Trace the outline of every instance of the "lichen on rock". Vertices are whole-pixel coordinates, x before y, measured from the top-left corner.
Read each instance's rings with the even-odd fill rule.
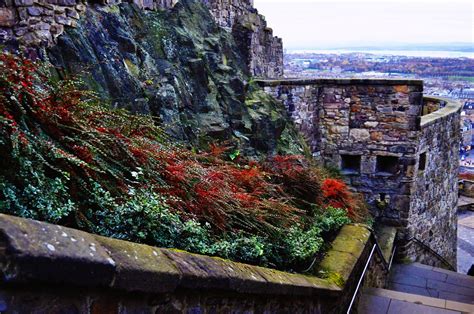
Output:
[[[246,154],[251,155],[270,154],[281,152],[302,154],[304,143],[294,130],[282,104],[253,87],[249,87],[250,76],[247,65],[231,33],[219,27],[205,5],[198,1],[185,0],[178,3],[171,11],[144,11],[133,5],[124,3],[116,6],[91,6],[76,28],[68,28],[58,40],[58,44],[48,50],[48,57],[61,74],[83,75],[86,83],[113,106],[127,108],[134,112],[154,115],[172,137],[195,146],[200,143],[212,141],[229,141]]]

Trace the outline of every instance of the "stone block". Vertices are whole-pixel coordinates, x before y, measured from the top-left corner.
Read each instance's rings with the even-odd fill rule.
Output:
[[[196,255],[190,255],[180,251],[174,250],[163,250],[164,254],[169,258],[182,275],[182,287],[193,289],[198,287],[202,288],[223,289],[229,289],[230,281],[226,272],[219,265],[216,261],[208,257]]]
[[[34,0],[15,0],[15,5],[20,7],[21,6],[32,6],[34,4]]]
[[[96,237],[96,239],[102,246],[114,261],[116,266],[116,275],[112,287],[129,291],[137,291],[153,293],[161,293],[173,291],[177,286],[180,280],[180,274],[178,270],[160,249],[144,245],[102,237]]]
[[[370,128],[376,128],[379,124],[379,122],[373,121],[367,121],[369,122],[365,122],[364,125],[365,127]]]
[[[408,85],[397,85],[395,86],[394,87],[394,91],[398,93],[402,93],[407,94],[409,92],[409,88]]]
[[[75,9],[67,8],[66,9],[66,14],[67,16],[72,18],[78,20],[80,17],[78,13]]]
[[[76,0],[57,0],[57,4],[59,5],[66,6],[76,6],[74,5],[78,4]]]
[[[0,8],[0,27],[11,27],[15,25],[17,21],[17,17],[16,10],[13,8]]]
[[[4,280],[11,283],[28,282],[42,282],[97,286],[107,286],[112,282],[114,275],[114,262],[107,253],[99,244],[92,235],[77,230],[26,219],[18,218],[0,214],[0,247],[6,248],[0,259],[0,265]]]
[[[13,33],[11,29],[4,29],[0,28],[0,41],[2,41],[6,42],[12,39],[13,39]]]
[[[59,24],[68,26],[72,26],[73,24],[73,20],[70,18],[62,15],[58,15],[57,17],[56,15],[56,22]]]
[[[351,140],[359,142],[363,142],[368,141],[370,140],[371,136],[370,132],[366,129],[351,129],[350,132],[350,136]]]
[[[86,6],[83,4],[77,4],[79,5],[75,5],[77,6],[75,7],[77,11],[82,12],[86,11]]]
[[[52,24],[51,27],[50,31],[52,36],[54,37],[58,37],[60,35],[64,32],[64,26],[62,25],[56,24]]]

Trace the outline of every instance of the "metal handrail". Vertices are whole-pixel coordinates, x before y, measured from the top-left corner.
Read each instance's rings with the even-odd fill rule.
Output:
[[[408,240],[407,239],[407,244],[413,242],[415,242],[419,244],[423,248],[431,253],[446,265],[453,271],[456,271],[456,268],[453,266],[443,257],[429,246],[422,241],[415,237],[413,237]]]
[[[364,278],[368,267],[375,251],[376,251],[377,245],[375,243],[372,249],[361,276],[359,279],[356,289],[354,293],[347,311],[347,314],[351,314],[350,313],[351,310],[357,295],[360,288],[360,286]]]
[[[394,245],[391,255],[391,256],[388,269],[390,270],[388,271],[390,271],[393,264],[393,259],[394,261],[395,254],[397,247],[398,246]]]
[[[366,273],[368,267],[372,259],[374,252],[377,252],[382,261],[382,263],[387,273],[390,271],[393,261],[395,254],[396,248],[397,248],[395,244],[392,251],[392,255],[389,262],[386,261],[378,243],[377,239],[374,234],[373,230],[368,227],[366,228],[371,232],[371,236],[374,242],[374,245],[368,258],[366,264],[362,273],[360,277],[356,288],[353,294],[351,301],[347,310],[347,314],[350,314],[352,307],[359,292],[361,285]]]

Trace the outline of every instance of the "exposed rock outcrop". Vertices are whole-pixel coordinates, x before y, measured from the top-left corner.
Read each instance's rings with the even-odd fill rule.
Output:
[[[249,154],[283,152],[301,153],[300,142],[283,106],[271,97],[249,84],[250,74],[241,53],[232,35],[215,23],[206,6],[197,1],[182,0],[169,11],[143,11],[134,5],[123,3],[119,5],[107,6],[96,5],[89,7],[84,16],[75,28],[68,28],[62,36],[58,37],[57,44],[48,50],[48,57],[63,76],[67,73],[81,74],[90,87],[97,91],[101,98],[109,100],[114,106],[125,107],[137,112],[153,114],[163,123],[174,137],[196,144],[213,140],[234,140],[244,152]]]
[[[57,42],[57,38],[68,28],[74,28],[78,26],[79,19],[92,4],[99,4],[103,6],[111,6],[126,2],[132,3],[142,10],[171,10],[176,4],[178,0],[101,0],[88,3],[82,0],[0,0],[0,42],[15,46],[30,47],[52,46]],[[263,77],[277,77],[283,74],[283,47],[281,39],[274,37],[271,29],[267,27],[264,17],[257,12],[251,0],[195,0],[203,3],[207,6],[216,22],[222,27],[233,33],[238,38],[244,39],[241,48],[245,49],[246,59],[246,64],[252,75]]]

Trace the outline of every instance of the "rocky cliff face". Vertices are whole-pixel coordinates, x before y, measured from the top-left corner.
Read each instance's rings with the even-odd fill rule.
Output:
[[[68,28],[78,27],[78,21],[88,8],[88,4],[98,4],[106,6],[119,4],[123,2],[132,3],[142,10],[171,10],[176,4],[178,0],[103,0],[87,2],[83,0],[0,0],[0,42],[15,46],[31,47],[52,46],[57,42],[57,38]],[[231,32],[235,37],[243,40],[241,48],[245,49],[246,63],[248,69],[252,75],[262,77],[277,77],[283,74],[283,47],[281,39],[273,36],[273,31],[268,27],[264,17],[254,8],[252,0],[196,0],[207,6],[216,22],[222,27]]]
[[[89,86],[95,90],[101,98],[111,102],[113,106],[125,107],[135,112],[154,114],[174,138],[196,144],[219,140],[232,140],[244,153],[254,155],[280,152],[302,153],[301,143],[282,105],[249,83],[251,74],[247,67],[243,46],[236,43],[232,34],[216,24],[207,7],[200,2],[184,0],[167,11],[145,11],[134,5],[123,3],[119,5],[103,6],[99,5],[89,6],[84,16],[74,28],[67,28],[63,34],[57,38],[57,44],[47,50],[46,56],[57,69],[60,75],[80,74]]]

